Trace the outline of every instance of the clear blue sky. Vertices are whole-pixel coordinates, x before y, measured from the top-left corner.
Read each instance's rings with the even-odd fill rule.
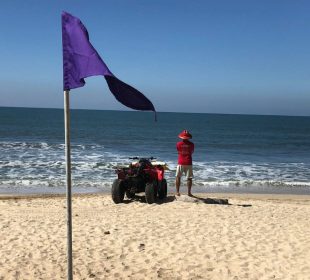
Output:
[[[46,107],[63,108],[62,76],[61,14],[64,10],[80,18],[89,31],[90,40],[110,69],[118,78],[142,91],[154,104],[158,111],[181,112],[230,113],[296,115],[310,115],[310,1],[304,0],[214,1],[149,1],[124,1],[54,1],[30,0],[24,1],[2,0],[0,12],[0,59],[1,75],[0,106]],[[71,108],[128,110],[116,101],[109,91],[105,80],[101,77],[87,78],[87,84],[82,88],[71,91]]]

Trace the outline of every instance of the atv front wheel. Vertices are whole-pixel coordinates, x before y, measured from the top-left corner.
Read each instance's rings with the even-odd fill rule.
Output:
[[[112,199],[116,204],[121,203],[123,202],[125,193],[124,182],[123,180],[117,179],[113,182],[111,193],[112,193]]]
[[[150,204],[154,203],[157,195],[157,186],[156,182],[152,182],[150,183],[146,183],[145,191],[145,195],[146,201],[149,205]]]
[[[167,197],[167,183],[166,179],[164,179],[159,183],[159,187],[158,194],[159,199],[163,199]]]

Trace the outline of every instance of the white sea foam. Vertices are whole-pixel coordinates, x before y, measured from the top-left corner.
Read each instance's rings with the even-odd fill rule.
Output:
[[[37,143],[27,142],[0,142],[0,169],[1,173],[0,184],[10,187],[34,187],[38,186],[53,187],[60,187],[64,186],[65,178],[65,167],[64,144],[60,143],[53,143],[41,142]],[[242,162],[218,161],[196,161],[194,164],[194,185],[209,188],[237,186],[247,187],[251,186],[292,187],[310,187],[310,164],[291,162],[293,163],[264,163]],[[129,155],[123,154],[105,149],[102,145],[92,144],[72,144],[72,177],[74,186],[84,188],[92,188],[105,189],[110,188],[111,184],[116,177],[115,171],[115,167],[119,165],[126,165],[130,163]],[[166,162],[171,170],[166,171],[166,177],[170,185],[174,186],[175,171],[177,163],[169,158],[162,158],[158,159]]]

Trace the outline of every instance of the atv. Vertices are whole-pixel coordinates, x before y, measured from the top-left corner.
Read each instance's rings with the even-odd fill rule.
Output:
[[[116,173],[118,178],[113,181],[112,188],[112,200],[117,204],[123,202],[125,195],[129,199],[133,199],[136,193],[144,192],[145,196],[146,202],[150,204],[154,203],[157,197],[160,199],[164,199],[167,195],[167,183],[165,178],[164,180],[164,173],[165,169],[168,169],[167,165],[163,162],[156,162],[154,157],[148,158],[144,158],[134,157],[130,160],[135,160],[126,167],[116,167]]]

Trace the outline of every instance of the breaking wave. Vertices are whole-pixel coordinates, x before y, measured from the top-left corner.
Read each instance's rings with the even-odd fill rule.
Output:
[[[194,186],[201,190],[209,190],[237,188],[251,189],[252,187],[265,189],[270,188],[305,188],[310,190],[310,168],[309,164],[295,162],[287,163],[262,163],[219,161],[194,162]],[[0,182],[1,188],[27,189],[50,188],[57,190],[63,189],[65,185],[65,167],[64,144],[40,142],[0,142],[0,165],[1,175]],[[94,191],[109,191],[112,183],[116,177],[115,172],[116,166],[130,163],[129,154],[116,152],[101,145],[95,144],[76,144],[72,143],[72,176],[73,188]],[[159,160],[166,161],[170,169],[166,173],[166,177],[171,190],[174,186],[174,181],[176,162],[170,158],[163,158]]]

